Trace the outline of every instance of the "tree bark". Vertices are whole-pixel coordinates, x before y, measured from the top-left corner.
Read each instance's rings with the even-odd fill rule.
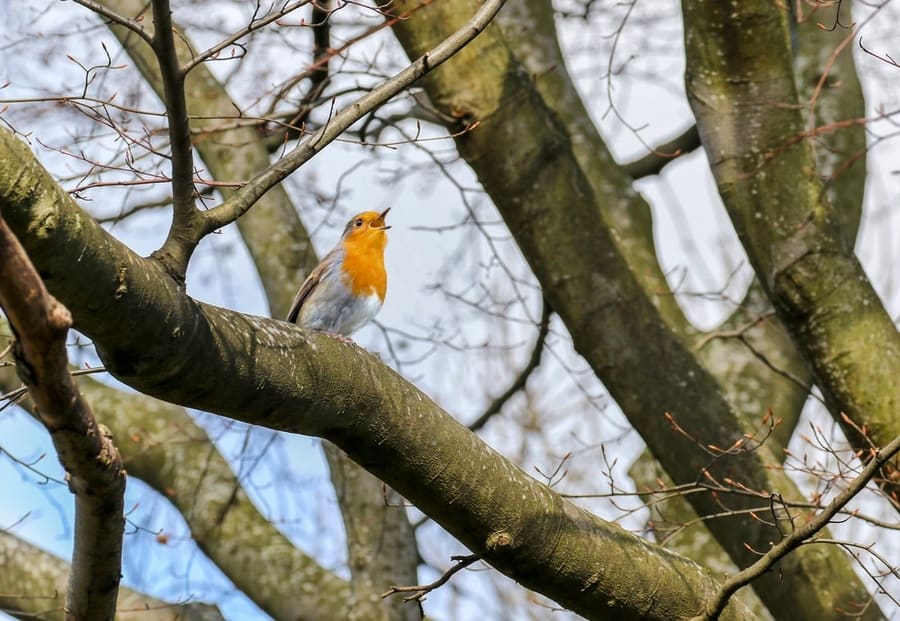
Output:
[[[93,339],[109,372],[129,385],[163,399],[280,430],[321,436],[335,443],[359,463],[417,505],[474,552],[507,575],[589,619],[677,619],[693,616],[717,585],[700,566],[649,543],[572,505],[504,459],[403,379],[365,351],[322,334],[306,332],[290,324],[239,314],[191,300],[155,262],[137,257],[88,218],[38,166],[26,148],[5,131],[0,131],[0,209],[18,234],[51,291],[73,309],[77,328]],[[737,602],[727,608],[724,619],[751,618]],[[126,329],[120,318],[132,319]]]
[[[725,398],[716,382],[659,316],[618,251],[611,233],[597,214],[593,190],[576,159],[565,125],[544,103],[527,71],[516,61],[498,30],[490,26],[479,38],[423,82],[431,100],[447,116],[479,127],[456,138],[457,148],[491,196],[543,288],[543,292],[568,327],[577,351],[582,354],[676,483],[693,482],[706,471],[719,480],[736,480],[752,488],[800,499],[795,485],[777,467],[780,462],[765,446],[754,452],[718,459],[710,469],[710,457],[696,443],[674,433],[664,415],[668,412],[702,444],[728,447],[738,440],[742,430],[739,416]],[[799,550],[784,561],[792,565],[781,580],[771,574],[760,579],[760,591],[770,609],[800,619],[836,619],[836,610],[864,603],[870,598],[840,549]],[[394,32],[412,58],[457,25],[467,1],[434,3],[418,11],[415,18],[395,24]],[[708,525],[739,567],[752,563],[756,557],[746,546],[763,551],[778,534],[772,527],[747,519],[737,528],[732,520],[712,520]],[[700,515],[721,513],[720,499],[707,494],[690,494],[689,499]],[[728,497],[727,507],[734,510],[759,508],[759,501],[743,497]],[[881,619],[881,612],[870,607],[865,614]],[[409,6],[403,2],[395,8],[401,11]],[[827,589],[822,588],[824,577],[829,576]]]
[[[686,0],[683,4],[687,58],[686,80],[689,97],[721,196],[761,283],[795,342],[809,362],[831,413],[865,460],[872,445],[883,446],[900,434],[900,417],[896,417],[900,394],[900,335],[855,256],[845,226],[845,218],[831,206],[821,182],[799,108],[786,8],[762,0],[739,3]],[[895,483],[889,482],[896,467],[889,467],[882,482],[900,510]]]

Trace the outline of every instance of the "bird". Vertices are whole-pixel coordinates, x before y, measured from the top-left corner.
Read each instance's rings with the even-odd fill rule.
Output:
[[[382,306],[386,295],[387,277],[384,262],[384,253],[387,243],[387,230],[392,228],[384,222],[390,207],[381,212],[365,211],[354,216],[347,224],[339,242],[308,275],[295,296],[286,320],[300,326],[346,338],[372,320]]]

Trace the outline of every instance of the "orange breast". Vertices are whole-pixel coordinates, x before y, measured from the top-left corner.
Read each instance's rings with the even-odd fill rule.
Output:
[[[377,294],[383,302],[386,292],[386,273],[384,265],[384,250],[386,243],[386,237],[383,232],[379,231],[380,235],[366,235],[359,238],[351,238],[343,241],[344,251],[343,270],[346,278],[345,282],[351,290],[354,295],[366,295]]]

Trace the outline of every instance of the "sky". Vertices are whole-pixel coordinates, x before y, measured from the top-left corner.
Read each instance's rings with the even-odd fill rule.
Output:
[[[286,181],[321,255],[335,244],[347,218],[358,211],[391,207],[388,251],[389,294],[377,323],[356,334],[356,340],[397,368],[461,420],[472,420],[527,359],[541,300],[532,275],[470,170],[454,160],[451,142],[433,143],[450,175],[439,174],[421,151],[408,144],[373,151],[345,141],[333,144]],[[637,19],[658,10],[676,16],[650,44],[641,35],[642,22],[624,30],[616,60],[631,59],[627,73],[613,77],[612,102],[630,126],[643,128],[637,137],[609,107],[607,80],[599,79],[595,59],[609,57],[609,23],[559,22],[572,74],[618,161],[642,156],[642,141],[652,145],[680,133],[691,121],[682,86],[677,4],[645,2],[638,5]],[[484,439],[532,473],[551,470],[564,453],[602,444],[617,460],[618,483],[629,486],[625,472],[644,446],[573,349],[563,326],[555,320],[543,363],[530,391],[514,399],[503,418],[488,425]],[[700,327],[712,328],[728,316],[729,304],[689,293],[723,290],[739,300],[752,274],[721,206],[702,152],[681,157],[658,176],[637,184],[653,208],[657,248],[664,269],[686,294],[678,298],[690,318]],[[196,415],[240,472],[244,444],[269,456],[247,474],[247,488],[256,502],[300,546],[316,554],[323,564],[346,574],[336,504],[316,441],[282,434],[271,445],[272,432]],[[125,582],[169,599],[194,598],[216,600],[231,619],[266,619],[192,545],[182,518],[164,500],[137,481],[128,482],[129,531],[126,541]],[[102,60],[101,40],[115,53],[115,40],[96,29],[73,39],[80,47],[62,49],[54,33],[75,31],[92,25],[71,3],[0,0],[0,10],[8,17],[0,25],[0,82],[0,99],[37,96],[51,90],[77,89],[81,73],[65,52],[87,64]],[[70,556],[72,503],[45,432],[21,411],[0,411],[0,447],[47,476],[40,476],[3,454],[0,459],[0,528],[16,523],[13,533],[62,557]],[[888,120],[871,125],[870,178],[857,250],[872,280],[894,317],[900,317],[896,267],[900,262],[895,241],[900,238],[898,151],[894,141],[879,138],[897,130]],[[187,290],[199,299],[252,314],[268,315],[268,308],[248,256],[233,226],[205,239],[191,266]],[[455,597],[449,588],[430,595],[428,609],[440,618],[503,618],[503,606],[483,584],[486,571],[464,572],[453,582],[467,597]],[[888,88],[900,73],[856,49],[870,116],[898,107],[898,93]],[[150,254],[167,232],[166,213],[149,211],[110,229],[140,254]],[[40,128],[32,143],[42,162],[62,178],[72,176],[78,165],[37,143],[67,145],[71,115],[61,114]],[[276,49],[247,61],[264,74],[220,64],[213,67],[236,93],[274,72]],[[476,299],[473,283],[486,283],[500,299],[525,298],[502,322],[460,300]],[[865,27],[866,46],[899,52],[891,30],[900,14],[893,4]],[[464,550],[429,524],[422,539],[424,557],[446,568],[450,556]],[[387,36],[357,50],[349,67],[362,66],[377,54],[400,55]],[[587,456],[566,484],[603,486]],[[544,419],[541,438],[527,432],[528,415],[547,411],[551,402],[555,411]],[[93,209],[134,197],[87,192]],[[588,508],[609,520],[621,514],[609,502],[591,501]],[[624,527],[639,531],[646,514],[637,511],[622,521]],[[297,482],[287,499],[278,482],[287,469]],[[214,32],[191,32],[200,46],[214,41]],[[515,292],[504,280],[505,268],[523,283]],[[458,226],[468,216],[483,222],[481,229]],[[806,414],[808,421],[823,421],[813,401]],[[80,363],[99,364],[90,352],[79,350]],[[22,32],[40,33],[40,38],[17,44]],[[155,541],[160,530],[170,536],[164,546]],[[142,99],[150,108],[159,105],[146,93]],[[386,334],[399,354],[393,357],[387,347]],[[425,138],[442,134],[424,125]],[[420,577],[424,583],[437,575],[425,571]],[[318,195],[335,195],[333,200],[312,200]],[[383,140],[401,138],[388,129]]]

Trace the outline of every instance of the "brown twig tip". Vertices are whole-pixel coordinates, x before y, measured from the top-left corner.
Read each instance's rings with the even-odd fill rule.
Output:
[[[404,602],[415,601],[422,602],[428,593],[446,584],[454,574],[471,565],[481,558],[477,554],[457,555],[451,557],[451,560],[457,563],[445,572],[442,576],[433,582],[426,585],[402,586],[391,586],[389,590],[380,595],[383,599],[399,593],[412,593],[403,599]]]

